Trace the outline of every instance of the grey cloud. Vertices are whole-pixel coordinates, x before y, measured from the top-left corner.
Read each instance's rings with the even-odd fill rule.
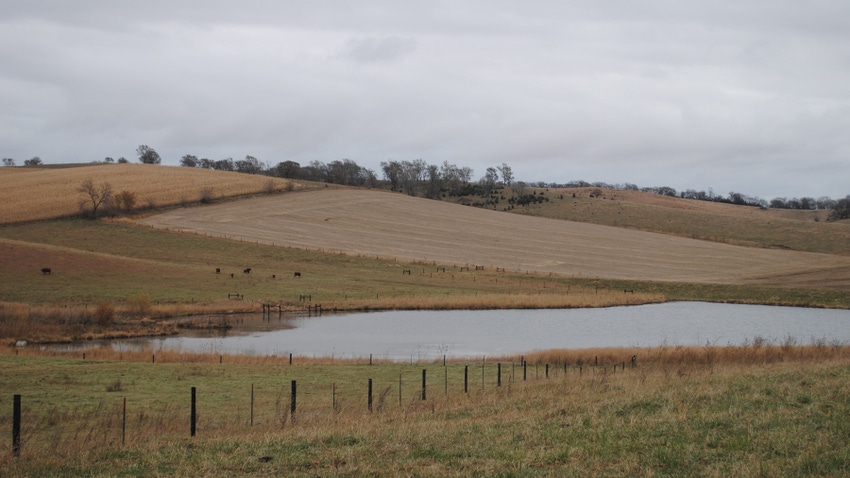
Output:
[[[507,162],[521,179],[555,181],[580,179],[700,189],[711,187],[723,195],[732,189],[755,195],[844,195],[850,192],[837,178],[849,177],[850,75],[850,35],[843,24],[850,15],[850,4],[839,1],[794,2],[786,1],[673,3],[649,0],[614,4],[607,2],[438,2],[401,5],[387,1],[322,1],[310,3],[249,0],[236,6],[226,1],[72,2],[9,2],[0,25],[0,155],[22,159],[38,155],[48,162],[96,160],[108,155],[133,157],[137,144],[153,145],[171,165],[186,153],[215,158],[251,154],[270,162],[351,159],[376,170],[382,160],[422,158],[431,163],[452,162],[471,166],[481,175],[487,166]]]
[[[416,43],[413,39],[396,37],[363,37],[348,40],[342,48],[339,54],[340,57],[346,59],[359,63],[396,63],[402,60],[413,52],[416,47]]]

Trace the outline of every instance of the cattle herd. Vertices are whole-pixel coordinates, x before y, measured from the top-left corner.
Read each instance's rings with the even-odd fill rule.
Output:
[[[243,269],[243,274],[249,274],[252,272],[252,268],[248,266],[248,268]],[[300,274],[302,273],[297,271],[293,273],[295,278],[299,278],[303,275]],[[215,271],[216,275],[221,273],[221,268],[216,268]],[[276,274],[272,274],[272,278],[274,279],[278,276]],[[230,274],[231,278],[233,278],[235,274],[231,273]]]

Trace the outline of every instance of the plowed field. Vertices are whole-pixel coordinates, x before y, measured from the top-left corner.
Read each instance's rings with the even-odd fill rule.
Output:
[[[461,265],[476,265],[589,277],[713,283],[756,283],[792,286],[850,288],[850,257],[772,249],[750,248],[598,225],[515,215],[405,196],[400,194],[367,190],[329,189],[256,198],[202,207],[184,208],[146,218],[142,222],[151,226],[300,248]]]

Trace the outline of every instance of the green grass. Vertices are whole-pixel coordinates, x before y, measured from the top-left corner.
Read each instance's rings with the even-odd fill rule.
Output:
[[[144,291],[156,302],[184,302],[227,298],[227,293],[240,293],[251,299],[297,301],[302,294],[311,294],[314,301],[380,298],[399,296],[458,294],[511,290],[507,283],[499,284],[485,280],[473,284],[472,274],[461,274],[450,267],[446,273],[437,273],[432,265],[414,264],[308,251],[166,232],[128,225],[82,220],[64,220],[0,227],[0,237],[34,243],[65,247],[82,252],[110,254],[110,257],[76,254],[74,263],[65,268],[55,265],[53,275],[42,277],[39,271],[45,261],[0,270],[0,296],[6,300],[36,303],[94,302],[104,299],[122,300]],[[417,274],[403,275],[403,269],[415,269]],[[292,277],[296,270],[303,275],[299,280]],[[251,274],[241,273],[247,266],[252,268]],[[222,274],[215,274],[215,268],[221,268]],[[535,278],[530,276],[525,282],[534,282]]]
[[[0,402],[10,406],[12,392],[23,395],[24,443],[20,459],[11,458],[9,437],[1,444],[0,473],[4,476],[286,475],[295,476],[842,476],[850,472],[850,362],[845,358],[748,363],[645,362],[625,373],[586,367],[581,375],[572,364],[565,375],[560,368],[547,379],[516,380],[495,388],[495,364],[488,365],[484,389],[480,385],[480,364],[470,364],[471,394],[462,393],[463,363],[443,364],[258,364],[93,362],[76,359],[0,356],[4,387]],[[198,436],[189,438],[189,398],[192,385],[198,390]],[[298,409],[295,422],[288,417],[290,380],[298,382]],[[121,405],[125,396],[128,404],[127,443],[121,444]],[[366,408],[366,382],[373,377],[376,406],[371,414]],[[428,369],[428,398],[422,402],[418,391],[422,368]],[[255,384],[254,426],[250,424],[250,384]],[[109,393],[106,386],[121,378],[124,390]],[[377,410],[377,394],[388,387],[384,408]],[[333,410],[331,391],[335,383],[340,406]],[[398,374],[402,375],[403,404],[398,405]],[[9,413],[0,416],[0,427],[11,428]],[[442,389],[445,369],[449,375],[449,394]]]
[[[154,303],[186,303],[224,299],[231,293],[242,293],[247,300],[298,303],[301,295],[311,295],[314,303],[343,302],[347,300],[372,301],[378,305],[382,299],[403,298],[414,308],[418,299],[495,294],[507,297],[516,294],[543,294],[564,295],[576,290],[607,291],[631,290],[664,296],[669,300],[692,300],[850,308],[850,290],[787,288],[741,285],[705,284],[581,279],[494,271],[461,272],[450,264],[443,273],[432,264],[416,264],[310,251],[167,232],[127,224],[82,220],[60,220],[1,227],[0,237],[25,243],[0,244],[6,253],[0,257],[0,298],[6,301],[40,304],[96,304],[102,301],[122,302],[146,292]],[[42,244],[64,248],[56,251],[33,248],[26,244]],[[44,277],[38,270],[51,265],[54,274]],[[241,273],[245,267],[252,267],[252,274]],[[303,273],[300,279],[292,278],[295,271]],[[410,275],[402,274],[406,268],[414,272]],[[214,274],[218,266],[223,274]]]

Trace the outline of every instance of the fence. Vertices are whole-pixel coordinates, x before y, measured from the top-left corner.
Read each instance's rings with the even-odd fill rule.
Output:
[[[324,417],[332,419],[341,415],[363,416],[395,410],[416,409],[420,404],[449,403],[471,395],[484,393],[529,380],[529,364],[525,361],[488,363],[485,359],[473,364],[446,363],[444,358],[443,365],[436,364],[431,366],[385,364],[378,367],[344,364],[336,367],[359,367],[358,375],[365,379],[341,384],[311,379],[289,380],[289,394],[282,391],[287,379],[281,379],[277,386],[258,389],[253,382],[244,391],[230,390],[230,397],[211,406],[208,399],[223,392],[212,387],[186,386],[185,402],[169,404],[157,414],[148,404],[133,403],[123,396],[113,407],[98,406],[99,414],[80,413],[72,418],[79,423],[76,432],[67,431],[68,435],[74,436],[98,434],[108,444],[126,444],[129,432],[132,442],[134,432],[143,437],[158,434],[157,428],[179,436],[180,422],[186,427],[183,432],[191,437],[208,432],[259,427],[274,428],[298,422],[307,423]],[[21,413],[26,397],[16,394],[13,401],[12,454],[18,458],[30,437],[43,434],[58,423],[26,423],[26,418],[39,413]],[[537,380],[571,379],[580,380],[588,375],[581,365],[565,364],[561,367],[552,367],[548,364],[535,364],[533,377]],[[403,370],[390,379],[385,372],[380,380],[368,376],[370,371],[397,366]],[[625,362],[612,366],[592,367],[596,374],[611,374],[619,367],[626,369]],[[471,380],[470,369],[480,369],[480,378]],[[83,432],[86,419],[90,422],[88,432]],[[538,373],[544,366],[545,374]],[[299,376],[306,376],[303,369]],[[32,420],[44,420],[44,416]]]

